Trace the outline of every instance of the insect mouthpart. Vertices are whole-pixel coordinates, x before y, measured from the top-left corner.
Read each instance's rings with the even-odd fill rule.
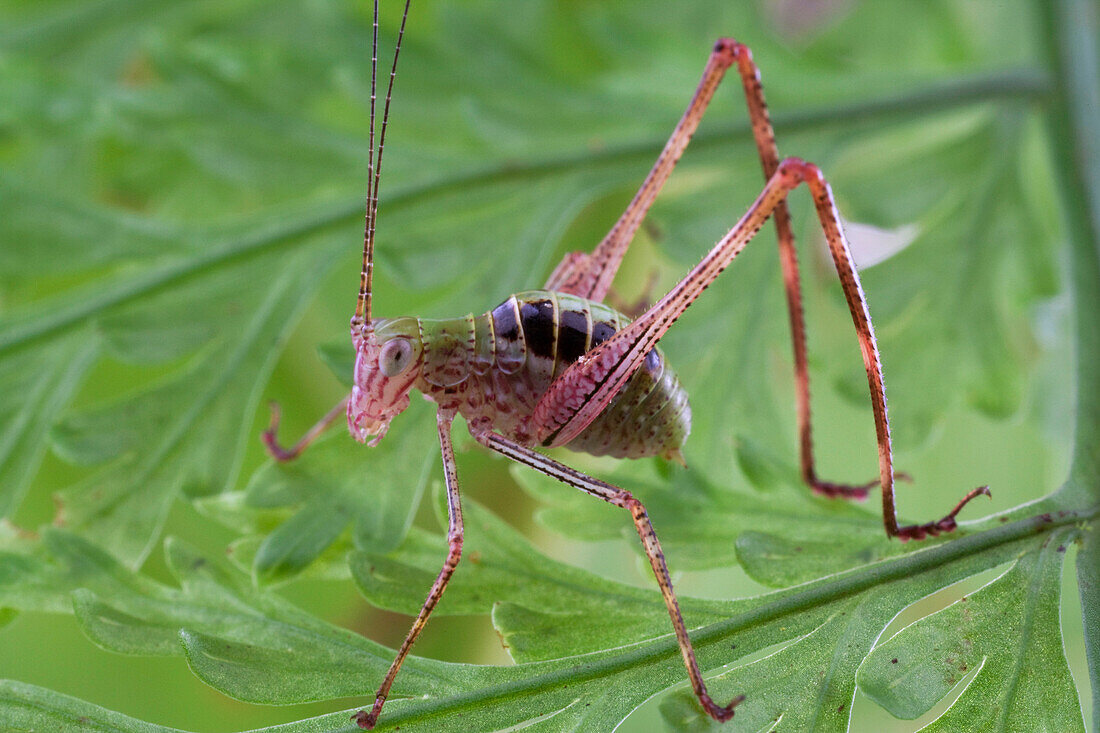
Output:
[[[360,443],[367,443],[369,447],[376,447],[384,437],[388,429],[389,421],[369,420],[366,425],[359,425],[362,416],[355,418],[355,425],[349,424],[349,428],[356,441]],[[371,436],[374,436],[368,443],[367,438]]]
[[[373,436],[368,445],[373,448],[380,442],[385,435],[392,420],[392,416],[384,418],[371,418],[363,408],[363,403],[367,401],[358,387],[353,387],[351,397],[348,402],[347,411],[347,418],[349,431],[354,439],[360,443],[367,443],[368,437]]]

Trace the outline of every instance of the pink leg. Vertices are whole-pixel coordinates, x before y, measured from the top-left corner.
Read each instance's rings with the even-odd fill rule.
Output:
[[[363,729],[372,729],[375,725],[397,674],[413,644],[425,626],[432,611],[438,603],[461,557],[463,541],[463,523],[457,473],[450,433],[454,412],[442,410],[437,413],[437,422],[444,469],[448,502],[449,522],[448,540],[449,550],[446,560],[423,605],[377,692],[375,701],[369,713],[362,709],[351,718]]]
[[[724,707],[714,703],[707,690],[679,607],[663,552],[645,508],[629,491],[595,479],[490,431],[475,433],[475,438],[485,446],[505,456],[614,505],[624,508],[630,512],[666,604],[693,690],[707,713],[717,721],[726,721],[734,717],[734,708],[745,699],[739,695]]]
[[[757,67],[748,47],[731,39],[719,39],[709,59],[699,86],[682,118],[640,189],[618,221],[591,254],[576,252],[568,254],[550,277],[546,288],[580,295],[596,300],[603,299],[627,249],[643,219],[689,142],[727,69],[736,62],[742,83],[756,144],[766,180],[774,174],[779,164],[779,155]],[[792,339],[801,472],[804,481],[817,493],[832,497],[862,499],[879,481],[874,480],[858,486],[820,480],[816,473],[813,449],[808,363],[798,261],[786,201],[781,201],[773,212],[777,233]],[[909,479],[906,474],[897,474],[896,478]]]
[[[635,234],[646,214],[686,148],[727,69],[734,63],[734,41],[721,38],[714,46],[697,89],[689,105],[641,187],[620,218],[591,254],[576,252],[568,253],[552,274],[544,288],[574,294],[593,300],[602,301]]]
[[[794,366],[796,403],[799,437],[801,473],[804,481],[817,493],[832,497],[863,499],[879,481],[873,480],[861,485],[847,485],[819,480],[816,474],[812,440],[811,410],[805,324],[803,311],[798,260],[786,200],[778,203],[772,215],[776,229],[790,325]],[[756,145],[766,179],[775,174],[780,160],[774,132],[763,93],[760,72],[748,47],[737,43],[734,48]],[[909,478],[904,474],[897,474],[896,478]]]
[[[291,448],[285,448],[280,445],[277,438],[277,434],[281,413],[278,403],[271,402],[271,419],[268,427],[262,435],[262,439],[269,453],[275,460],[283,462],[295,459],[315,440],[327,430],[337,419],[345,414],[349,397],[345,397],[308,430]]]
[[[734,259],[795,187],[805,182],[810,188],[850,309],[867,372],[878,444],[885,527],[888,535],[916,539],[954,529],[954,515],[972,497],[989,491],[986,487],[973,491],[952,513],[938,521],[910,527],[898,527],[894,502],[892,453],[881,365],[871,322],[857,274],[846,243],[829,187],[817,166],[792,158],[784,160],[767,182],[765,188],[736,226],[716,245],[688,275],[645,314],[570,366],[541,398],[532,415],[530,427],[544,445],[565,445],[592,423],[642,363],[646,355],[681,314]]]

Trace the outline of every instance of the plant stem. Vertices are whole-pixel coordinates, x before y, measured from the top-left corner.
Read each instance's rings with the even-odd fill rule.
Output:
[[[1094,496],[1100,496],[1100,325],[1100,115],[1100,81],[1097,70],[1097,7],[1080,0],[1040,0],[1048,60],[1054,74],[1048,128],[1053,150],[1055,173],[1062,196],[1070,257],[1071,282],[1074,301],[1077,392],[1077,419],[1071,480],[1089,489]]]
[[[1047,61],[1053,73],[1053,92],[1047,122],[1053,151],[1055,174],[1061,188],[1068,239],[1075,320],[1076,374],[1076,422],[1072,465],[1065,498],[1077,506],[1100,497],[1100,115],[1100,76],[1097,49],[1099,5],[1081,0],[1038,0]],[[1093,730],[1100,730],[1100,587],[1095,566],[1099,527],[1094,524],[1078,556],[1078,573],[1087,660],[1091,678]]]

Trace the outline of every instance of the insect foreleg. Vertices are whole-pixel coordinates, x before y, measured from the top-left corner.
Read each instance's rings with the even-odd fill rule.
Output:
[[[437,423],[447,492],[449,525],[448,534],[448,555],[419,613],[398,652],[377,692],[375,701],[369,713],[363,709],[352,717],[361,728],[370,729],[374,727],[397,674],[412,646],[426,624],[431,613],[439,601],[461,557],[463,542],[463,523],[457,473],[450,433],[454,415],[452,411],[440,410],[437,414]]]
[[[262,433],[262,439],[270,455],[277,461],[289,461],[295,459],[315,440],[321,435],[335,422],[346,413],[349,397],[346,397],[338,403],[316,423],[290,448],[284,448],[278,443],[277,435],[281,414],[279,406],[276,402],[271,402],[271,416],[269,427]]]
[[[675,595],[666,561],[655,531],[644,507],[629,491],[588,476],[540,453],[509,440],[493,432],[486,430],[475,433],[475,438],[485,446],[511,459],[630,512],[666,604],[680,649],[694,692],[708,714],[718,721],[726,721],[733,717],[735,707],[744,700],[744,696],[738,696],[725,706],[716,705],[709,695]]]

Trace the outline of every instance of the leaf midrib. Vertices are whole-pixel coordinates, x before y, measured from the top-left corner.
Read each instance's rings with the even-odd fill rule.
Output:
[[[911,554],[852,571],[827,582],[814,582],[801,590],[791,589],[775,592],[775,600],[692,632],[690,636],[697,648],[720,640],[751,627],[852,595],[872,587],[934,569],[956,560],[979,557],[981,553],[1038,534],[1050,534],[1056,529],[1092,519],[1100,514],[1100,504],[1084,510],[1062,512],[1059,516],[1043,515],[1032,517]],[[673,635],[669,634],[622,653],[604,656],[600,659],[470,691],[447,698],[431,699],[415,703],[391,714],[386,723],[394,724],[413,719],[420,720],[454,710],[472,707],[491,699],[500,700],[522,696],[530,692],[612,675],[624,670],[678,654],[678,647]],[[558,664],[562,661],[532,663],[531,667]],[[591,655],[580,655],[578,661]],[[993,564],[1001,560],[992,557]],[[516,670],[528,665],[517,665]]]

